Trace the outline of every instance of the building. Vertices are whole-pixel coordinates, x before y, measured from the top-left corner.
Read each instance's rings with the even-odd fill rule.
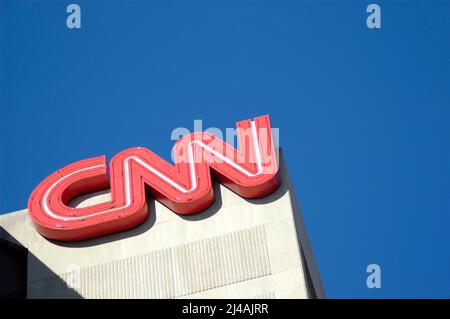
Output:
[[[80,242],[58,242],[46,239],[36,232],[26,209],[0,216],[0,274],[2,285],[0,292],[1,297],[54,298],[324,298],[324,292],[286,166],[281,154],[280,159],[281,187],[274,193],[258,200],[246,200],[219,184],[215,184],[216,201],[212,206],[200,214],[187,216],[177,215],[158,202],[150,201],[150,217],[142,224],[134,229]],[[98,192],[93,196],[76,198],[72,204],[81,207],[108,200],[108,192]]]

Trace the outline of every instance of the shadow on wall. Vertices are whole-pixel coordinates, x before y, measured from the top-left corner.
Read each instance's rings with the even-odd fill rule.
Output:
[[[156,220],[155,208],[155,204],[154,200],[148,200],[148,204],[149,216],[143,223],[131,229],[120,232],[114,233],[100,237],[76,242],[64,242],[46,239],[47,240],[52,243],[59,246],[69,248],[73,248],[90,247],[102,244],[106,244],[128,238],[137,236],[146,232],[155,224]],[[88,198],[93,194],[82,195],[84,199]],[[107,191],[104,192],[107,193]]]
[[[91,247],[97,245],[109,243],[140,235],[146,232],[152,228],[156,221],[156,217],[155,200],[148,194],[148,205],[149,217],[141,224],[131,229],[111,234],[97,238],[76,242],[64,242],[49,240],[52,243],[59,246],[69,248]],[[222,198],[219,184],[215,183],[214,185],[215,201],[208,209],[198,214],[192,215],[179,215],[182,219],[189,221],[196,221],[206,219],[216,214],[222,206]],[[93,196],[97,196],[100,194],[106,194],[110,191],[106,190],[107,191],[97,192],[93,194],[80,195],[81,199],[74,199],[72,203],[79,203]]]
[[[62,279],[44,264],[35,256],[14,239],[4,228],[0,227],[0,299],[48,298],[81,299],[82,297]],[[28,282],[28,278],[32,271],[33,274],[39,274],[39,280]]]
[[[77,269],[73,269],[75,283],[71,277],[71,269],[66,273],[59,276],[50,269],[28,250],[23,247],[4,229],[0,227],[0,238],[6,239],[0,242],[0,280],[1,284],[0,298],[48,298],[81,299],[81,294],[71,287],[76,286],[76,273]],[[155,202],[152,198],[148,200],[149,218],[142,224],[132,229],[94,239],[78,242],[65,242],[50,241],[51,243],[62,247],[73,248],[89,247],[113,242],[140,235],[150,230],[156,223]],[[222,207],[222,199],[221,188],[218,183],[214,183],[215,200],[211,207],[198,214],[186,216],[182,215],[177,215],[188,223],[206,219],[215,215]],[[277,200],[288,192],[290,185],[284,165],[280,165],[281,183],[280,189],[265,198],[246,200],[252,204],[261,205]],[[109,191],[102,191],[95,194],[83,195],[83,198],[78,198],[71,204],[76,206],[85,200],[97,195],[105,195]],[[28,283],[26,278],[41,278]]]
[[[63,247],[71,248],[90,247],[102,244],[109,243],[132,237],[137,236],[146,232],[156,223],[156,217],[155,201],[151,196],[149,190],[147,189],[149,216],[145,222],[134,228],[127,230],[88,240],[77,242],[61,242],[52,240],[48,240],[56,245]],[[185,221],[192,222],[206,219],[216,214],[222,208],[222,197],[220,184],[215,181],[213,185],[214,189],[215,199],[212,205],[207,209],[197,214],[189,215],[176,215]],[[278,190],[268,196],[257,199],[247,199],[248,202],[257,205],[263,205],[277,200],[283,196],[288,190],[288,185],[285,181],[286,172],[282,169],[280,171],[282,182]],[[70,203],[70,207],[76,207],[81,203],[97,196],[109,195],[109,190],[104,190],[98,192],[82,195],[74,199]]]

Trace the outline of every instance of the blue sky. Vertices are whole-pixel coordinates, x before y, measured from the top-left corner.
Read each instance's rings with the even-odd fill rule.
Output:
[[[202,119],[205,126],[232,127],[236,121],[269,113],[274,127],[280,127],[280,143],[284,150],[328,297],[388,298],[393,297],[450,297],[450,146],[450,1],[381,1],[382,29],[370,30],[365,26],[367,1],[276,1],[244,0],[76,1],[82,8],[82,30],[70,30],[65,26],[67,1],[2,1],[0,6],[0,213],[25,208],[30,191],[49,173],[76,160],[106,154],[109,158],[127,147],[144,146],[168,159],[172,145],[170,133],[177,126],[192,128],[194,119]],[[380,264],[382,272],[382,288],[370,290],[366,286],[366,266],[372,263]]]

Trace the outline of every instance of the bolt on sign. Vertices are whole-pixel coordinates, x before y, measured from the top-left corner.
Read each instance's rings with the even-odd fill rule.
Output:
[[[109,175],[105,156],[94,157],[78,161],[62,168],[45,178],[31,194],[28,204],[28,210],[38,232],[44,237],[62,241],[77,241],[96,237],[132,228],[144,222],[149,214],[146,194],[150,193],[153,197],[176,213],[185,215],[198,213],[209,207],[214,201],[214,194],[211,177],[244,198],[256,198],[263,197],[275,191],[280,184],[277,159],[270,123],[269,115],[236,123],[239,148],[235,148],[208,132],[195,132],[184,136],[175,143],[172,154],[175,165],[170,164],[148,149],[137,147],[124,150],[113,157],[109,164]],[[111,201],[80,208],[69,207],[68,203],[73,197],[110,188],[111,192]]]

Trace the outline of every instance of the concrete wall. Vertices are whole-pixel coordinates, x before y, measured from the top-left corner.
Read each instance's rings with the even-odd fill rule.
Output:
[[[216,200],[212,207],[202,213],[188,217],[175,214],[160,203],[150,200],[151,215],[145,223],[132,230],[78,243],[63,243],[46,240],[35,231],[26,210],[0,216],[0,237],[28,248],[28,280],[27,294],[29,298],[299,298],[324,297],[323,290],[285,164],[281,157],[282,184],[279,190],[270,196],[256,200],[245,200],[221,185],[215,184]],[[84,206],[109,199],[109,193],[103,192],[89,198],[78,198],[72,203],[76,206]]]

